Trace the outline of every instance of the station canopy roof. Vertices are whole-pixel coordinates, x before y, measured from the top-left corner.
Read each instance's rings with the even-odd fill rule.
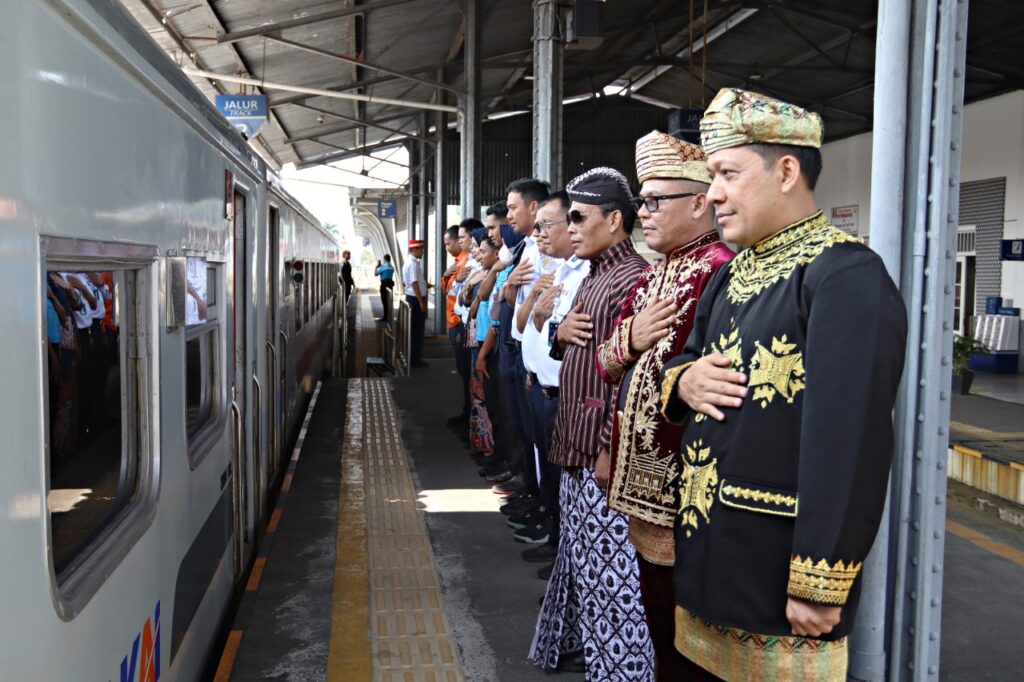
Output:
[[[268,97],[270,121],[254,144],[274,167],[290,162],[302,167],[386,149],[420,133],[425,118],[433,125],[431,111],[377,100],[455,105],[464,89],[464,2],[455,0],[124,0],[123,4],[171,57],[187,69],[256,80],[264,85],[245,85],[192,74],[193,81],[207,94],[263,93]],[[564,65],[564,98],[593,95],[630,96],[670,108],[700,108],[720,87],[747,87],[796,103],[823,114],[828,141],[871,130],[877,2],[850,0],[609,0],[595,4],[600,17],[598,30],[566,47]],[[533,15],[530,0],[480,0],[481,101],[485,115],[528,110],[531,104]],[[969,14],[966,97],[970,102],[1024,87],[1024,5],[1017,0],[971,0]],[[283,90],[266,84],[280,84],[366,96],[367,102]]]

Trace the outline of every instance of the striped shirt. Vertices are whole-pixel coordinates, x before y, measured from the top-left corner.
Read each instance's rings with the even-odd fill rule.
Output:
[[[629,237],[591,260],[590,272],[581,285],[573,304],[583,303],[583,312],[590,315],[593,326],[592,337],[584,348],[570,343],[559,354],[557,345],[552,350],[552,356],[563,361],[559,376],[560,401],[548,460],[561,466],[593,468],[600,450],[610,448],[611,425],[615,410],[615,388],[604,382],[596,367],[596,351],[610,334],[625,297],[648,264],[636,251]]]

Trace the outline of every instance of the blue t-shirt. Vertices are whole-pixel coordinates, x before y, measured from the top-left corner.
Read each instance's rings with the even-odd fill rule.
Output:
[[[382,263],[375,271],[375,275],[379,275],[382,281],[389,280],[393,280],[394,267],[389,263]]]
[[[51,301],[47,297],[47,342],[53,344],[60,344],[60,324],[59,317]]]

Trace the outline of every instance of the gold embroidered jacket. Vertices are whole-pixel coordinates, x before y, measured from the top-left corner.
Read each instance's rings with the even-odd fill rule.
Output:
[[[815,603],[844,606],[841,623],[824,640],[844,638],[852,626],[858,575],[880,522],[893,446],[892,411],[904,361],[907,315],[899,292],[876,254],[832,225],[819,212],[788,227],[743,252],[712,278],[697,308],[693,331],[681,355],[665,365],[662,375],[662,406],[665,417],[686,424],[681,444],[682,473],[676,486],[676,601],[687,612],[718,625],[769,635],[791,635],[784,607],[789,596]],[[724,422],[692,414],[675,392],[680,376],[701,356],[722,352],[748,377],[748,393],[740,409],[724,408]]]
[[[645,522],[665,527],[667,535],[666,550],[642,547],[634,535],[631,520],[631,537],[643,557],[655,563],[669,565],[673,563],[671,531],[674,516],[673,491],[667,483],[675,479],[678,471],[676,452],[683,428],[668,421],[661,415],[660,392],[660,371],[665,362],[680,353],[691,330],[698,299],[714,272],[735,255],[720,239],[716,231],[712,231],[673,251],[666,259],[647,268],[628,293],[610,336],[597,350],[597,368],[606,382],[616,385],[618,418],[612,433],[612,476],[608,492],[609,506]],[[632,325],[635,314],[657,299],[671,296],[679,308],[669,334],[643,353],[636,356],[630,345]]]

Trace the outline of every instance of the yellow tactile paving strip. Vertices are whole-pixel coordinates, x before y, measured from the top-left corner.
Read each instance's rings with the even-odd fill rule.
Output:
[[[346,432],[348,442],[343,461],[343,481],[336,568],[334,620],[327,678],[347,681],[368,679],[365,673],[358,674],[367,658],[364,645],[369,646],[373,680],[381,682],[463,682],[464,677],[453,637],[446,618],[437,570],[401,438],[399,421],[387,378],[350,379]]]
[[[364,413],[363,431],[368,552],[370,579],[370,619],[375,679],[384,682],[456,682],[464,679],[454,640],[447,622],[435,563],[400,434],[400,425],[387,378],[362,380]]]

